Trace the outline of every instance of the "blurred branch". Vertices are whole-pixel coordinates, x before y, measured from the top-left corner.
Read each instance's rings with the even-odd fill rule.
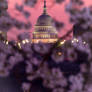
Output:
[[[71,30],[67,32],[64,36],[59,38],[57,42],[54,44],[53,45],[48,53],[44,55],[42,62],[38,68],[34,73],[40,68],[42,67],[44,63],[48,60],[50,56],[53,52],[54,49],[56,49],[59,43],[72,33],[72,28]]]

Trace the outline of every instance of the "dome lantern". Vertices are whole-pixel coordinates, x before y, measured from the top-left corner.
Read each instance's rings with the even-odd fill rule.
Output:
[[[47,13],[46,10],[47,10],[46,7],[46,0],[44,0],[44,8],[43,13],[46,14]]]

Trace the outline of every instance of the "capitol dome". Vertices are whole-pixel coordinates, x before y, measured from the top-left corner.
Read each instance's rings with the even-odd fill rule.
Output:
[[[52,26],[52,18],[50,16],[46,14],[43,14],[38,18],[36,26]]]
[[[32,42],[35,43],[40,43],[38,42],[47,43],[53,43],[57,41],[58,35],[56,29],[53,25],[53,21],[51,17],[47,14],[46,9],[46,0],[44,0],[44,7],[42,15],[38,17],[37,22],[35,26],[35,29],[33,33],[33,37]]]

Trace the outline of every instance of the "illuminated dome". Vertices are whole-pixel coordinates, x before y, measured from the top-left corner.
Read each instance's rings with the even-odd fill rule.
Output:
[[[46,14],[43,14],[38,18],[36,26],[52,26],[52,18],[50,16]]]
[[[35,43],[41,42],[44,43],[52,43],[56,42],[58,37],[56,29],[53,25],[52,18],[47,14],[46,9],[46,0],[44,0],[44,7],[43,14],[40,16],[39,17],[35,26],[35,31],[33,33],[33,37],[32,42]]]

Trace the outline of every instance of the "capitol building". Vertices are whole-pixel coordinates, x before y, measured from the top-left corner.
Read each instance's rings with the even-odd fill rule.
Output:
[[[47,13],[46,4],[46,0],[44,0],[44,7],[42,15],[40,16],[39,17],[35,26],[35,29],[33,33],[32,32],[33,38],[32,39],[32,43],[40,43],[38,42],[47,43],[52,43],[56,42],[58,38],[58,34],[55,27],[53,25],[53,20]]]

